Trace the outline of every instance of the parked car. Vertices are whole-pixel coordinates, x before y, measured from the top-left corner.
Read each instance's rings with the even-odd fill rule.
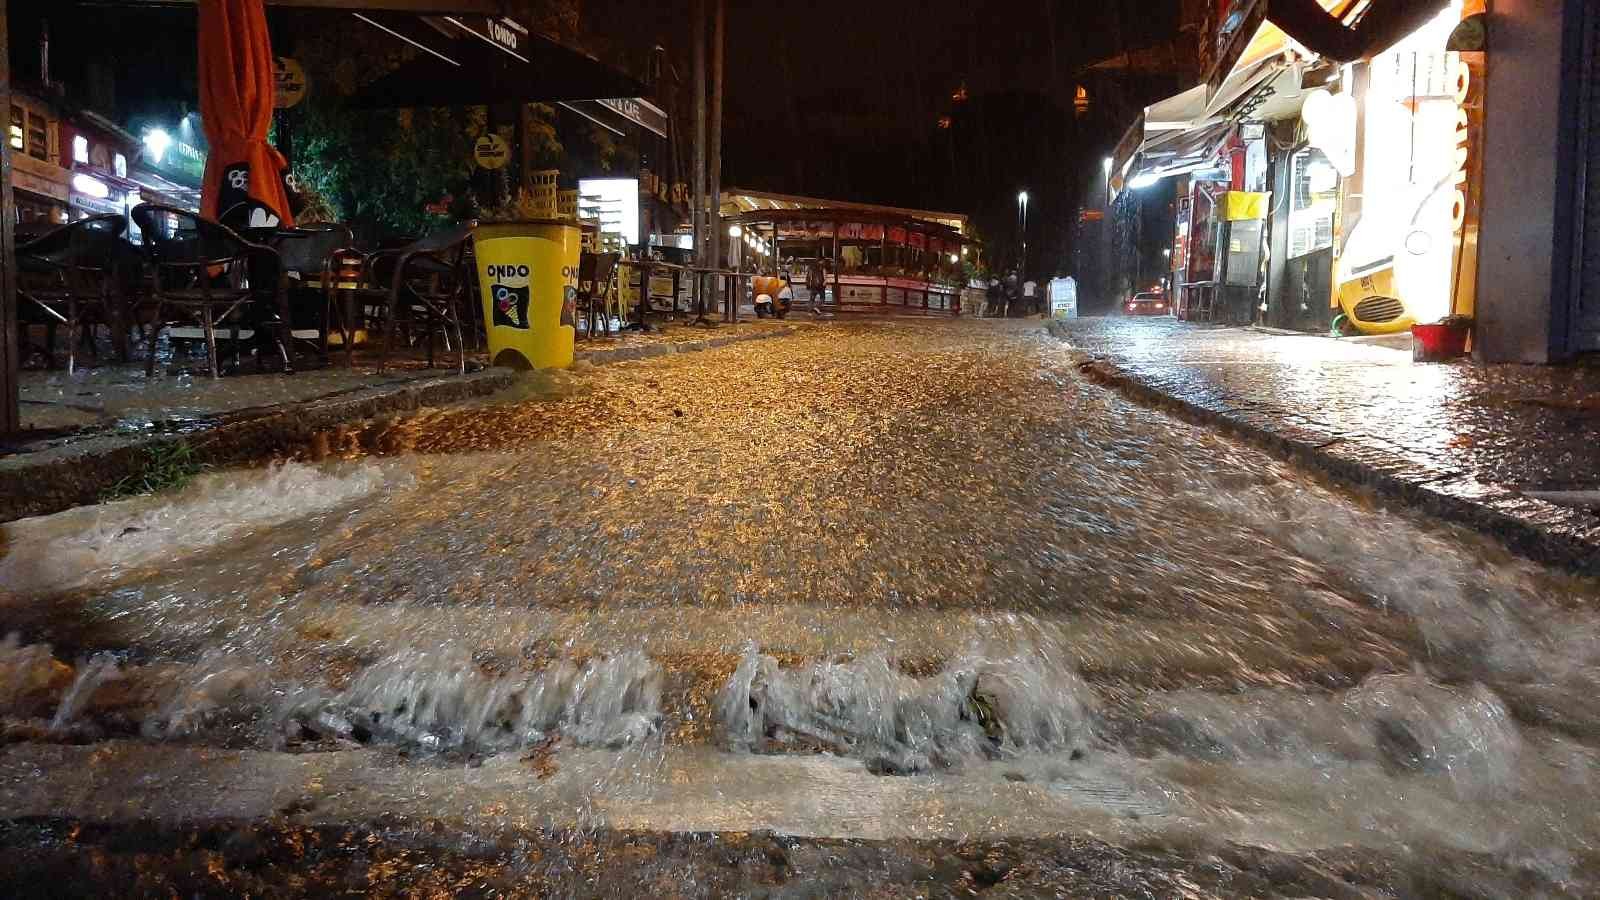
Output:
[[[1131,316],[1160,316],[1169,315],[1171,311],[1169,302],[1165,294],[1157,292],[1141,292],[1136,294],[1124,304],[1125,314]]]

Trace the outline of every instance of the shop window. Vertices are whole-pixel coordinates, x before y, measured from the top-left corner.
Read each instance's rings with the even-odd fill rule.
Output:
[[[127,178],[127,160],[125,155],[117,152],[114,156],[114,165],[113,170],[115,175],[120,178]]]
[[[72,143],[72,153],[74,162],[87,164],[89,161],[89,145],[86,137],[82,135],[74,135]]]
[[[50,156],[49,136],[50,132],[49,123],[45,117],[30,110],[27,114],[26,141],[26,151],[28,155],[38,159],[48,161]]]
[[[1295,258],[1333,247],[1333,222],[1338,182],[1337,172],[1326,156],[1317,148],[1306,148],[1292,155],[1290,211],[1289,218],[1289,258]]]
[[[9,138],[12,149],[21,150],[25,149],[25,113],[21,106],[12,105]]]

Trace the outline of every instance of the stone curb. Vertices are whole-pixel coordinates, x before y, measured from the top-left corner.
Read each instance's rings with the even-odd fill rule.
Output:
[[[1348,484],[1368,488],[1440,519],[1475,529],[1503,543],[1509,550],[1530,560],[1584,575],[1600,575],[1600,527],[1585,513],[1524,498],[1491,485],[1476,485],[1480,500],[1437,489],[1453,480],[1450,474],[1429,470],[1380,449],[1298,426],[1269,415],[1238,410],[1219,410],[1188,400],[1136,376],[1107,359],[1074,349],[1078,369],[1092,380],[1145,405],[1160,408],[1194,424],[1218,428],[1287,461],[1311,468]],[[1500,510],[1490,503],[1512,501],[1517,508],[1531,513],[1526,516]],[[1050,334],[1065,340],[1056,329],[1049,328]]]
[[[746,334],[731,334],[697,341],[672,343],[666,342],[638,346],[580,352],[576,359],[598,365],[661,357],[678,353],[700,352],[742,342],[764,339],[792,334],[796,329],[792,326]]]
[[[497,368],[464,375],[450,375],[398,384],[374,386],[318,400],[282,404],[262,410],[219,416],[217,425],[187,434],[100,434],[37,452],[0,458],[0,523],[97,502],[105,490],[140,471],[151,450],[184,441],[190,444],[199,463],[218,467],[252,463],[276,452],[291,450],[309,443],[314,434],[347,424],[488,395],[511,386],[519,376],[514,370]],[[578,357],[598,365],[711,349],[738,342],[790,334],[794,328],[746,334],[736,334],[679,344],[660,344],[584,352]]]

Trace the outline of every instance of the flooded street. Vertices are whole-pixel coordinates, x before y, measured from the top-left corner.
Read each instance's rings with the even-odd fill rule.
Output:
[[[259,865],[323,871],[284,847],[307,839],[327,854],[346,824],[384,835],[364,877],[327,869],[325,885],[453,890],[472,882],[557,893],[810,896],[803,890],[942,896],[1004,886],[1014,894],[1595,896],[1600,879],[1600,585],[1523,561],[1491,542],[1319,481],[1255,450],[1124,399],[1082,378],[1071,353],[1033,320],[810,323],[792,336],[532,378],[506,395],[320,436],[294,460],[266,468],[209,473],[179,494],[128,500],[5,525],[0,605],[0,855],[49,871],[77,831],[136,825],[190,846],[219,827],[250,827]],[[162,888],[191,882],[119,859],[146,851],[123,845],[103,872]],[[656,835],[648,865],[633,863],[632,835]],[[254,884],[232,869],[209,889],[242,892]],[[440,855],[422,875],[418,846]]]

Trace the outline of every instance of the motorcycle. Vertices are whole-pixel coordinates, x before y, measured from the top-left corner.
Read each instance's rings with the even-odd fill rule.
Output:
[[[752,280],[752,290],[757,318],[773,317],[780,319],[785,318],[791,310],[793,303],[793,291],[787,276],[754,276]]]

